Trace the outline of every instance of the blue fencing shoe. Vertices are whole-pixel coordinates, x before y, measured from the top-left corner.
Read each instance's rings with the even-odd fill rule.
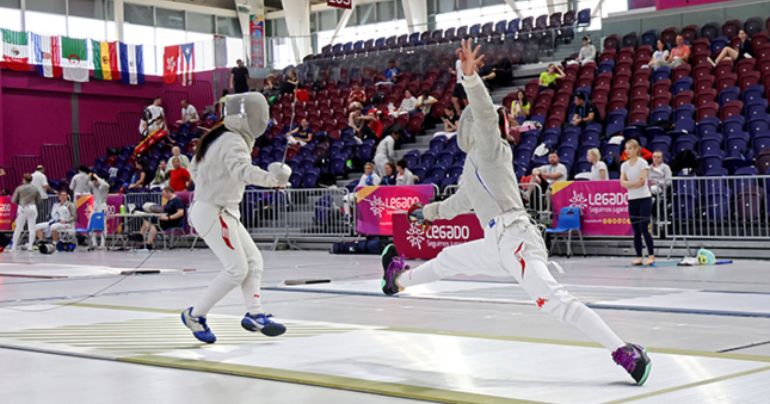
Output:
[[[283,325],[274,321],[271,314],[264,314],[262,313],[254,315],[246,313],[241,322],[242,327],[247,330],[254,332],[259,331],[263,334],[270,337],[278,336],[286,332],[286,327]]]
[[[213,343],[216,341],[216,337],[207,325],[205,317],[195,317],[191,315],[193,307],[189,307],[181,313],[181,321],[187,328],[191,330],[195,338],[202,342],[209,343]]]

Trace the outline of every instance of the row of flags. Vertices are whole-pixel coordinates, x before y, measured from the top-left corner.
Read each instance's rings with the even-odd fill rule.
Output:
[[[139,85],[144,83],[143,45],[130,45],[119,42],[112,42],[91,40],[91,56],[88,51],[88,39],[79,39],[62,36],[52,36],[2,29],[2,64],[6,67],[14,70],[27,71],[35,69],[44,77],[53,78],[61,77],[66,80],[77,82],[89,82],[91,69],[95,79],[111,81],[121,81],[126,84]],[[190,72],[190,82],[192,77]]]

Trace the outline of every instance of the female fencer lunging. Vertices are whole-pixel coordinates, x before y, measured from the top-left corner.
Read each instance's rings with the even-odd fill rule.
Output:
[[[462,84],[468,97],[469,104],[459,122],[457,134],[458,144],[467,155],[458,192],[446,200],[412,208],[409,213],[412,220],[428,222],[438,219],[450,219],[459,214],[473,210],[484,229],[484,238],[444,249],[437,257],[413,269],[408,268],[392,244],[385,248],[382,258],[384,272],[382,287],[384,294],[393,295],[410,286],[436,281],[446,277],[462,274],[481,274],[514,277],[538,307],[579,330],[609,350],[614,361],[625,369],[639,385],[645,383],[651,367],[651,362],[642,346],[624,343],[593,310],[577,300],[554,279],[548,269],[548,252],[539,230],[525,210],[513,169],[511,149],[499,132],[498,115],[490,97],[477,73],[477,69],[484,56],[479,54],[479,46],[472,50],[470,41],[463,41],[459,54],[462,70]]]
[[[201,138],[191,165],[191,172],[196,188],[190,214],[192,225],[221,262],[224,268],[195,304],[182,312],[182,321],[199,341],[214,343],[217,339],[206,323],[206,315],[213,306],[234,288],[241,287],[247,311],[241,322],[242,328],[254,332],[259,331],[266,336],[279,336],[287,329],[263,312],[260,298],[261,278],[263,270],[263,258],[248,232],[240,221],[240,205],[247,184],[271,188],[284,186],[288,180],[288,173],[272,173],[252,165],[251,152],[256,139],[265,131],[269,118],[269,105],[261,93],[247,93],[227,97],[225,104],[226,114],[222,124],[216,126]]]

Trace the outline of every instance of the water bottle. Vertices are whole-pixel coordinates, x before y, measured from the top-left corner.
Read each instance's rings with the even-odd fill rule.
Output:
[[[126,214],[126,208],[124,204],[121,204],[120,207],[120,213],[121,215]]]

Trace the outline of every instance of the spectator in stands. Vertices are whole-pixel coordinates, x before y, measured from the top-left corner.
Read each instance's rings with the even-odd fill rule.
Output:
[[[354,85],[351,90],[347,99],[347,102],[349,106],[349,109],[362,108],[364,103],[366,102],[366,93],[362,87],[358,85]]]
[[[451,99],[455,112],[459,116],[463,109],[468,103],[467,96],[464,89],[462,85],[462,77],[461,62],[459,58],[459,48],[456,52],[457,59],[456,60],[454,69],[450,67],[449,70],[450,74],[455,75],[456,79]]]
[[[396,167],[394,163],[389,161],[384,166],[384,170],[380,185],[397,185]]]
[[[540,184],[545,181],[549,187],[553,182],[560,181],[566,181],[568,176],[568,172],[565,166],[560,163],[560,159],[558,153],[555,151],[551,151],[548,156],[548,160],[549,164],[540,167],[533,170],[533,179],[535,183]]]
[[[300,120],[300,125],[291,130],[287,135],[287,140],[289,145],[299,144],[303,146],[312,141],[313,136],[312,129],[309,122],[306,118]]]
[[[188,170],[181,165],[181,161],[179,157],[173,157],[171,161],[172,161],[172,168],[169,172],[168,179],[168,186],[175,192],[179,192],[184,191],[188,189],[191,183],[191,176]]]
[[[407,162],[403,158],[396,163],[396,168],[397,172],[396,177],[396,185],[414,185],[418,179],[407,167]]]
[[[575,109],[570,123],[574,126],[579,126],[584,129],[588,124],[597,120],[598,114],[597,110],[590,101],[586,100],[586,95],[582,92],[578,92],[574,98]]]
[[[489,91],[493,91],[495,86],[492,84],[496,82],[497,74],[492,64],[486,64],[482,59],[478,68],[478,74]]]
[[[586,35],[582,39],[582,46],[575,61],[576,62],[584,65],[591,62],[595,62],[597,54],[596,47],[592,43],[591,37]]]
[[[262,92],[265,97],[270,105],[273,105],[277,100],[281,93],[281,89],[275,83],[275,77],[271,74],[266,76],[265,82],[263,86]]]
[[[48,198],[48,192],[53,191],[49,185],[46,175],[44,174],[45,170],[43,165],[37,165],[35,172],[32,173],[32,180],[31,184],[35,186],[38,190],[40,194],[41,199],[44,203]]]
[[[291,68],[286,75],[285,79],[281,85],[281,94],[293,94],[298,87],[299,83],[295,69]]]
[[[150,190],[160,190],[168,185],[168,168],[166,161],[161,160],[158,165],[155,175],[152,181],[149,186]]]
[[[667,60],[668,65],[673,68],[686,63],[689,63],[689,59],[691,51],[689,45],[685,44],[684,39],[682,35],[676,35],[676,42],[677,46],[673,49],[671,51]]]
[[[70,200],[68,193],[65,191],[58,192],[58,202],[53,205],[49,222],[39,223],[35,226],[38,239],[43,241],[44,237],[52,237],[53,241],[57,243],[61,232],[70,232],[74,230],[74,223],[76,222],[77,214],[75,206]]]
[[[556,89],[556,81],[561,78],[566,77],[564,71],[558,66],[554,64],[549,64],[547,70],[539,75],[539,82],[540,90],[549,89]]]
[[[181,110],[181,119],[176,121],[177,127],[178,125],[180,131],[184,132],[188,132],[192,129],[196,127],[200,121],[200,117],[195,107],[189,103],[185,98],[180,102]]]
[[[364,172],[361,177],[359,181],[357,186],[371,186],[380,185],[381,181],[381,177],[375,172],[375,164],[372,162],[367,162],[364,166]]]
[[[669,52],[666,48],[665,44],[662,40],[658,39],[656,43],[656,50],[653,54],[647,66],[642,66],[648,68],[656,69],[662,66],[666,66],[668,64]]]
[[[163,213],[158,219],[158,226],[151,225],[150,221],[146,220],[142,223],[141,233],[147,235],[146,242],[144,247],[149,250],[153,249],[155,240],[157,236],[158,230],[165,231],[177,228],[183,228],[185,222],[186,208],[183,202],[174,192],[171,186],[163,188],[162,195],[166,203],[163,207]]]
[[[403,115],[412,113],[417,107],[417,100],[409,89],[405,89],[404,92],[404,96],[400,104],[399,108],[391,111],[389,115],[395,118]]]
[[[160,96],[154,98],[152,103],[144,109],[142,118],[140,122],[139,129],[140,134],[144,137],[146,137],[166,128],[165,117],[164,111],[162,107],[162,100]]]
[[[434,137],[444,136],[448,139],[452,137],[456,134],[457,128],[457,121],[460,119],[454,108],[446,107],[443,115],[442,120],[444,126],[443,131],[435,132]]]
[[[145,166],[145,162],[137,161],[135,163],[135,169],[129,184],[128,185],[128,190],[142,190],[149,181],[149,175],[148,170]]]
[[[190,164],[190,160],[187,156],[181,153],[181,149],[177,146],[172,147],[172,156],[168,159],[167,166],[167,171],[173,170],[173,159],[178,158],[180,162],[181,167],[186,168],[184,169],[189,169]]]
[[[663,154],[660,150],[653,152],[652,161],[653,161],[652,165],[649,169],[649,175],[648,175],[651,185],[651,190],[653,195],[657,195],[664,191],[672,182],[672,170],[664,161]]]
[[[107,210],[107,200],[108,198],[110,185],[105,180],[98,177],[94,172],[89,175],[91,191],[93,195],[93,212],[105,213]],[[105,234],[107,229],[106,217],[105,220],[104,227],[105,231],[100,231],[100,241],[99,248],[103,250],[106,246]],[[91,232],[91,245],[96,247],[96,232]],[[89,225],[92,217],[89,220]]]
[[[24,174],[23,179],[23,184],[17,187],[14,192],[12,198],[12,203],[17,204],[17,210],[15,224],[12,241],[12,247],[11,251],[20,251],[20,238],[26,223],[28,232],[28,249],[31,250],[34,245],[35,237],[35,224],[38,213],[37,205],[41,200],[40,194],[37,189],[32,183],[32,174]]]
[[[388,65],[384,72],[385,77],[387,82],[392,83],[397,82],[399,78],[401,73],[400,69],[396,65],[395,59],[391,59],[388,61]]]
[[[587,159],[592,165],[590,173],[590,180],[594,181],[609,180],[609,175],[607,166],[601,159],[601,154],[598,148],[592,148],[587,151]]]
[[[723,48],[716,60],[712,60],[709,56],[708,60],[715,68],[718,63],[727,58],[732,59],[735,63],[748,57],[751,58],[753,53],[751,43],[747,33],[743,30],[739,30],[738,37],[740,41],[736,47],[729,44]]]
[[[417,99],[416,107],[420,109],[424,116],[423,127],[425,129],[429,128],[433,128],[437,122],[435,118],[431,114],[432,109],[435,104],[439,101],[431,95],[428,89],[424,89],[421,94]]]
[[[394,131],[380,142],[376,149],[374,160],[378,174],[383,175],[384,173],[384,166],[389,162],[395,161],[395,146],[401,135],[399,131]]]
[[[236,62],[237,66],[232,69],[230,76],[229,88],[232,89],[234,94],[244,93],[249,91],[248,81],[249,79],[249,72],[242,59],[238,59]]]
[[[362,111],[359,109],[353,109],[349,112],[348,119],[348,127],[352,128],[356,139],[358,144],[361,144],[365,136],[363,132],[365,127],[367,129],[366,122],[363,118]]]
[[[637,257],[632,261],[632,265],[642,265],[642,237],[647,247],[649,257],[644,261],[644,265],[650,265],[655,263],[653,240],[648,228],[652,211],[652,196],[648,184],[649,167],[646,161],[640,157],[641,146],[634,138],[626,142],[625,147],[626,153],[629,157],[628,161],[622,164],[620,180],[622,186],[628,190],[629,208],[629,217],[631,221],[634,234],[634,246]]]
[[[78,168],[78,172],[72,178],[70,182],[69,187],[71,191],[75,196],[83,194],[89,194],[91,190],[90,188],[89,179],[91,171],[88,167],[82,165]]]
[[[516,93],[515,99],[511,103],[510,111],[511,119],[521,123],[529,117],[531,106],[527,98],[526,92],[522,89],[518,89]]]

